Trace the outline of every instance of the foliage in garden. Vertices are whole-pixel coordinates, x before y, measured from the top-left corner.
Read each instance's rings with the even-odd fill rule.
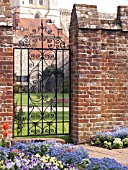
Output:
[[[119,163],[117,162],[113,159],[105,158],[101,159],[93,158],[89,158],[88,152],[84,148],[80,146],[76,146],[72,144],[65,144],[57,143],[53,141],[35,142],[30,141],[26,143],[16,142],[14,145],[9,148],[4,147],[0,147],[0,170],[42,170],[47,170],[45,169],[51,170],[55,170],[53,169],[60,170],[128,170],[128,167],[123,166]]]
[[[123,128],[117,127],[115,127],[112,131],[102,132],[97,132],[96,137],[92,142],[91,140],[91,144],[102,147],[110,149],[118,149],[128,147],[128,127]]]

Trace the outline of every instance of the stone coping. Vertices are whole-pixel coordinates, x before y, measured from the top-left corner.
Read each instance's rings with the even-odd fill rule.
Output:
[[[17,137],[19,138],[13,138],[12,137],[11,142],[24,142],[24,143],[32,141],[39,142],[48,141],[49,140],[62,143],[63,144],[65,144],[65,140],[58,138],[21,138]]]

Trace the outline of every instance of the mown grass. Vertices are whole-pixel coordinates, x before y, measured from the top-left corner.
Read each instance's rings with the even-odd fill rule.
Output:
[[[28,114],[27,112],[22,112],[23,116],[19,117],[19,123],[15,121],[14,126],[14,137],[19,136],[29,136],[46,137],[57,136],[59,137],[60,135],[63,136],[63,134],[69,134],[69,112],[65,111],[66,112],[57,112],[57,115],[49,112],[45,112],[45,114],[43,115],[40,114],[40,112],[32,112]],[[19,133],[17,133],[17,128],[20,122],[20,121],[24,116],[25,118],[25,119],[22,123],[22,131]],[[16,115],[18,113],[17,111]],[[36,134],[35,132],[36,130]]]
[[[39,120],[36,119],[34,120],[31,119],[31,114],[29,112],[30,116],[30,118],[28,115],[28,114],[23,107],[23,111],[26,118],[22,125],[23,125],[22,131],[18,134],[17,133],[17,126],[18,126],[15,121],[14,126],[14,137],[18,136],[36,138],[61,138],[67,141],[69,141],[69,135],[66,134],[69,134],[69,112],[63,111],[63,108],[61,112],[57,111],[57,121],[55,116],[54,120],[47,118],[47,119],[43,117]],[[17,106],[27,106],[27,108],[29,104],[29,107],[32,106],[42,107],[42,97],[41,99],[42,94],[40,93],[30,93],[29,102],[28,101],[28,93],[22,93],[22,95],[19,93],[18,93],[14,95],[14,102],[15,102]],[[48,99],[43,101],[43,105],[44,107],[50,105],[50,99],[54,99],[54,93],[44,93],[43,96],[49,96],[46,98]],[[64,97],[64,99],[68,99],[69,98],[69,94],[67,93],[63,94],[59,93],[57,95],[58,100]],[[33,125],[33,122],[38,122],[38,125],[36,129],[38,132],[38,130],[42,132],[43,133],[39,134],[37,133],[35,136],[34,131],[35,129]],[[69,107],[69,102],[64,102],[66,103],[57,103],[57,107],[61,106],[68,107]],[[49,128],[48,130],[47,124],[49,123],[52,122],[51,128],[49,129],[55,129],[54,132],[48,132]],[[34,110],[32,114],[36,114],[35,115],[39,112],[34,112]],[[33,131],[33,135],[29,132],[32,130]],[[55,106],[55,102],[54,101],[53,106]],[[46,129],[48,133],[46,133],[45,129]],[[29,122],[28,120],[28,116],[29,117]],[[61,122],[64,121],[64,123]],[[63,102],[63,99],[62,100]],[[30,109],[31,111],[31,108]]]
[[[31,106],[35,105],[39,107],[41,107],[43,102],[43,106],[49,106],[47,105],[50,103],[50,99],[54,99],[55,95],[54,93],[43,93],[43,96],[46,96],[46,99],[45,97],[43,101],[42,98],[42,94],[40,93],[30,93],[29,96],[31,97],[28,97],[28,93],[16,93],[14,96],[14,101],[18,107],[19,106],[21,105],[24,106],[29,106],[27,105]],[[68,99],[69,97],[69,93],[63,93],[65,94],[59,93],[58,92],[57,97],[58,99],[62,99],[63,100],[62,98],[64,97],[64,99]],[[65,105],[63,106],[67,107],[69,106],[69,102],[57,102],[57,106],[61,106]],[[56,98],[53,104],[53,106],[55,106]]]

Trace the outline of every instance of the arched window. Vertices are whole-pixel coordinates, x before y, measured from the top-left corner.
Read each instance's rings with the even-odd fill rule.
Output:
[[[37,12],[37,14],[35,14],[35,18],[40,18],[40,16]]]

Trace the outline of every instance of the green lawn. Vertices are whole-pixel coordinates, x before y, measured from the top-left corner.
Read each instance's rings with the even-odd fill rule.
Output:
[[[41,107],[42,105],[42,96],[41,98],[42,94],[40,93],[30,93],[30,97],[28,99],[28,93],[16,93],[14,96],[14,102],[17,103],[17,106],[21,106],[20,105],[24,106],[28,106],[28,103],[30,107],[31,106],[35,105]],[[47,96],[46,97],[43,102],[43,106],[48,106],[50,102],[50,99],[54,99],[54,95],[56,94],[53,93],[44,93],[43,96]],[[62,93],[58,93],[57,95],[57,99],[59,99],[63,98],[63,94]],[[64,99],[68,99],[69,97],[69,93],[64,93]],[[60,102],[60,104],[58,101],[57,106],[63,106],[63,103]],[[69,106],[69,102],[64,102],[64,106]],[[55,105],[55,102],[52,104]]]
[[[62,113],[64,112],[57,112],[57,117],[56,116],[54,113],[45,112],[43,116],[40,112],[32,112],[28,114],[27,112],[24,112],[22,117],[21,118],[25,117],[26,119],[23,121],[22,126],[22,132],[17,135],[17,127],[19,123],[17,122],[14,123],[14,136],[24,136],[33,135],[34,137],[35,130],[36,128],[36,136],[41,136],[45,137],[43,135],[47,136],[47,135],[64,134],[68,134],[69,132],[69,112],[64,111],[66,112]],[[38,125],[34,126],[36,122],[37,124]],[[29,116],[29,120],[28,122],[28,118]],[[56,119],[56,117],[57,118],[57,122]],[[43,132],[42,130],[43,128]]]
[[[69,112],[64,111],[64,115],[62,111],[60,113],[58,110],[57,115],[57,123],[56,120],[56,116],[52,116],[52,118],[51,119],[48,111],[46,116],[40,116],[40,112],[37,112],[33,111],[28,117],[28,113],[24,111],[24,109],[23,107],[24,114],[26,118],[23,122],[22,132],[20,132],[17,136],[17,124],[20,124],[15,122],[14,125],[14,137],[19,136],[36,137],[58,137],[64,138],[67,140],[70,138],[64,136],[69,136],[65,134],[69,134]],[[30,93],[29,102],[28,101],[28,93],[21,93],[23,94],[18,93],[14,95],[14,100],[15,104],[17,101],[17,106],[34,106],[32,105],[40,107],[42,106],[42,102],[41,93]],[[54,99],[54,95],[56,94],[50,93],[45,93],[42,95],[47,96],[43,102],[43,106],[49,106],[50,100],[50,99]],[[69,102],[61,103],[61,102],[56,105],[58,106],[65,106],[69,107]],[[57,95],[58,100],[59,99],[63,98],[63,94],[59,93]],[[69,98],[69,94],[67,93],[64,94],[64,99],[68,99]],[[38,122],[38,125],[34,127],[34,123]],[[35,127],[36,127],[36,136],[35,135]],[[55,106],[55,103],[53,103],[53,106]],[[29,116],[29,120],[28,122],[28,118]],[[47,125],[51,124],[50,125],[50,126]],[[30,110],[31,112],[31,107]]]

